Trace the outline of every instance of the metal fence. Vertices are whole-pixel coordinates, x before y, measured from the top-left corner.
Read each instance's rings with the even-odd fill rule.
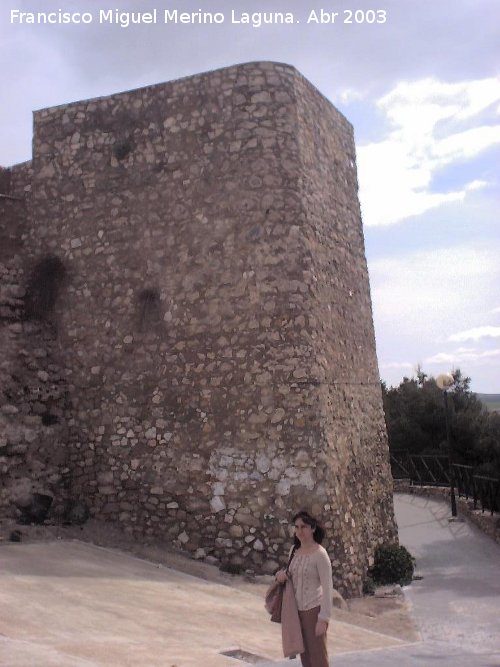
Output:
[[[460,464],[449,465],[449,460],[447,456],[439,455],[423,455],[411,454],[405,450],[390,451],[391,468],[394,479],[409,479],[412,484],[423,486],[450,486],[452,481],[460,497],[464,497],[473,500],[474,508],[480,507],[482,511],[500,512],[500,479],[482,475],[475,474],[474,467]]]

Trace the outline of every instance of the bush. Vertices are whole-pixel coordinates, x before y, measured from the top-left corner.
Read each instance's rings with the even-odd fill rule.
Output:
[[[374,564],[370,570],[369,575],[377,585],[395,584],[406,585],[411,583],[414,571],[414,559],[405,547],[394,544],[387,544],[378,546],[375,552]]]
[[[376,593],[375,592],[376,586],[374,581],[370,575],[368,575],[364,578],[363,582],[363,586],[362,591],[363,595],[372,596]]]

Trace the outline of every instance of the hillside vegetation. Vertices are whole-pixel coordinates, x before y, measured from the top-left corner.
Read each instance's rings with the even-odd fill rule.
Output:
[[[488,410],[493,411],[500,411],[500,394],[488,394],[480,393],[476,395],[481,402],[485,405]]]

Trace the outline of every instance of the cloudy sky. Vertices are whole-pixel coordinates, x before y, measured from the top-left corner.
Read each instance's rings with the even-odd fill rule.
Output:
[[[243,0],[113,0],[2,0],[0,4],[0,58],[2,85],[0,112],[0,164],[7,166],[31,158],[32,110],[134,88],[246,61],[271,60],[293,64],[346,115],[355,127],[361,200],[371,284],[380,374],[387,383],[396,386],[404,375],[412,376],[418,363],[431,375],[458,367],[472,378],[473,391],[500,393],[500,242],[499,225],[500,107],[500,36],[497,0],[332,0],[322,3],[315,0]],[[21,12],[47,12],[60,10],[91,15],[90,24],[35,25],[20,21]],[[157,8],[158,24],[129,25],[99,23],[99,10],[143,12]],[[218,24],[163,23],[164,11],[223,13],[225,21]],[[244,21],[244,12],[292,12],[294,24],[232,23],[232,9],[235,21]],[[327,23],[315,22],[322,10],[336,19]]]

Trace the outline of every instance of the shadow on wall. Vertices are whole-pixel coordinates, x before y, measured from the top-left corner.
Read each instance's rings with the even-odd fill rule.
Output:
[[[147,332],[161,324],[161,313],[160,294],[158,289],[152,288],[148,288],[142,290],[138,295],[137,301],[138,317],[137,327],[139,332]]]
[[[32,272],[26,288],[25,303],[25,318],[29,320],[37,320],[48,321],[52,319],[59,292],[67,273],[66,269],[62,261],[56,256],[51,255],[44,258],[37,263]]]

